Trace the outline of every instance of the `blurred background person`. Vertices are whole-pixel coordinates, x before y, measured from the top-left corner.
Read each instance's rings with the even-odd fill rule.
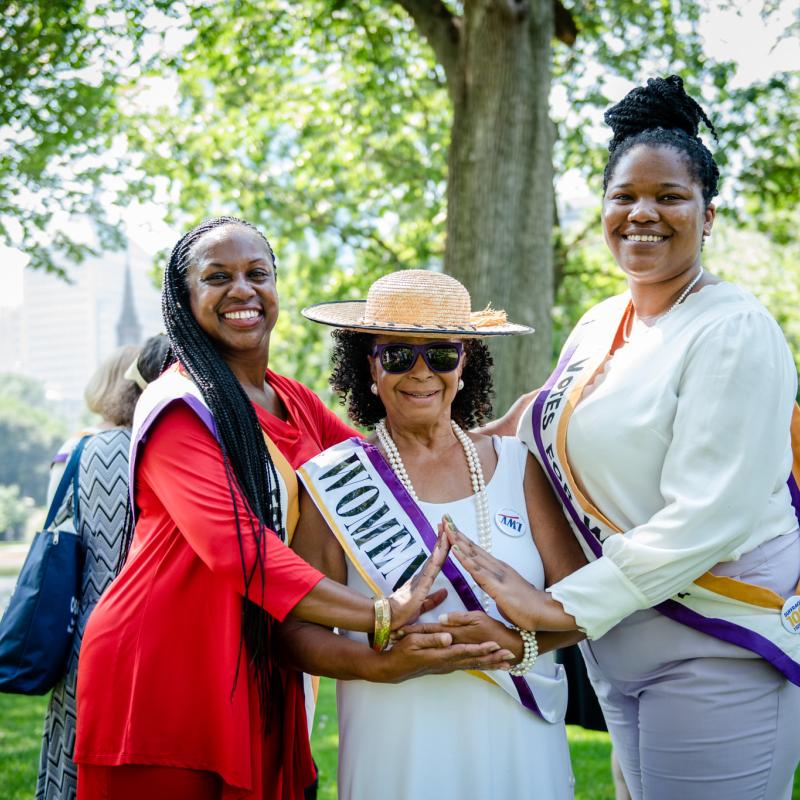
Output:
[[[144,387],[160,373],[168,345],[166,337],[161,334],[149,338],[142,348],[127,346],[118,349],[95,372],[85,388],[86,407],[102,418],[99,425],[70,439],[62,447],[52,468],[48,501],[52,497],[72,448],[87,433],[93,434],[81,454],[78,485],[78,529],[84,557],[76,631],[64,675],[52,692],[45,721],[36,792],[36,800],[73,800],[76,796],[76,768],[72,758],[75,739],[77,665],[82,638],[87,619],[98,599],[115,575],[121,547],[128,495],[128,460],[131,427],[135,405]],[[69,527],[73,516],[73,494],[71,486],[62,503],[55,522],[57,528]]]

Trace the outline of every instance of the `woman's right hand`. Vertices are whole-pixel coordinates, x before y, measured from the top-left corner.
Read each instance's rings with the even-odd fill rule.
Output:
[[[508,669],[517,659],[512,651],[501,648],[496,642],[486,642],[479,644],[453,644],[452,634],[445,632],[432,633],[410,633],[397,640],[390,649],[376,655],[374,659],[374,674],[366,678],[375,682],[396,683],[426,674],[441,674],[461,670],[485,670]]]
[[[439,605],[445,599],[447,592],[444,588],[429,594],[434,581],[446,560],[449,549],[449,541],[440,529],[435,547],[423,566],[416,575],[388,597],[391,608],[391,630],[395,631],[404,625],[413,622],[422,614]]]

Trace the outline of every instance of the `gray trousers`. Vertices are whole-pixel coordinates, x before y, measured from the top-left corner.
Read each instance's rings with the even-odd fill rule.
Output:
[[[598,640],[580,645],[633,800],[706,800],[719,797],[728,800],[790,800],[794,772],[800,759],[800,688],[786,681],[773,667],[750,652],[695,631],[652,610],[635,613]],[[770,541],[735,562],[719,566],[712,571],[767,586],[785,597],[794,594],[800,571],[800,534],[794,533]]]

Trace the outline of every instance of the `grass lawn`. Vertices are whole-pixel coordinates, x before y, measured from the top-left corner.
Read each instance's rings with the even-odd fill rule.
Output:
[[[30,800],[34,793],[42,724],[48,697],[28,697],[0,694],[0,784],[3,800]],[[607,734],[587,731],[571,725],[568,730],[572,760],[577,783],[575,800],[615,800],[609,770],[610,744]],[[332,680],[322,680],[315,730],[312,739],[314,754],[320,769],[320,800],[336,800],[337,735],[335,691]],[[793,800],[800,800],[800,770],[795,778]],[[409,800],[428,800],[423,798],[409,798]]]

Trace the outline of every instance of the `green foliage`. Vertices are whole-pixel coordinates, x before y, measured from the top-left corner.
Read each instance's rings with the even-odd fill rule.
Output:
[[[338,746],[339,745],[335,681],[327,678],[321,678],[320,683],[311,742],[313,755],[318,767],[319,779],[319,800],[337,800]]]
[[[292,3],[266,0],[239,3],[234,14],[226,3],[188,3],[186,10],[196,36],[167,64],[152,62],[152,77],[172,71],[178,82],[178,101],[136,120],[129,133],[131,145],[145,154],[140,167],[152,176],[169,175],[174,189],[173,212],[185,228],[211,214],[234,213],[260,224],[270,237],[278,258],[282,313],[271,349],[272,367],[293,375],[326,396],[328,331],[301,319],[299,309],[319,301],[362,297],[371,282],[385,272],[403,267],[437,267],[443,255],[446,142],[450,113],[442,76],[408,19],[380,5],[356,2],[335,8],[328,2]]]
[[[141,166],[150,175],[169,175],[174,189],[174,212],[190,224],[207,215],[232,211],[260,224],[270,233],[280,257],[293,249],[302,254],[305,266],[315,260],[316,299],[326,299],[342,287],[341,273],[370,280],[383,272],[403,266],[429,267],[441,260],[446,128],[450,114],[441,76],[424,44],[415,36],[410,21],[382,7],[367,3],[333,4],[319,0],[298,5],[280,0],[238,2],[235,12],[225,3],[190,2],[185,5],[194,37],[170,62],[151,65],[154,77],[170,69],[178,81],[178,101],[140,119],[131,134],[131,145],[146,154]],[[439,215],[440,233],[432,236],[430,220]],[[327,274],[331,257],[339,275]]]
[[[800,372],[800,318],[797,313],[800,306],[800,263],[789,248],[778,246],[772,238],[764,234],[737,228],[718,221],[708,243],[705,261],[712,271],[724,278],[733,281],[752,292],[769,310],[783,330]]]
[[[121,194],[167,193],[173,222],[184,228],[211,214],[234,213],[260,224],[272,239],[279,261],[283,313],[273,345],[273,365],[325,391],[327,337],[323,330],[300,320],[298,310],[311,302],[358,297],[379,274],[402,267],[440,267],[444,251],[448,146],[452,112],[441,66],[405,11],[395,2],[312,0],[299,4],[284,0],[183,0],[178,3],[119,0],[103,3],[38,1],[7,3],[0,47],[0,128],[10,145],[0,159],[0,238],[22,242],[38,266],[52,266],[55,251],[79,258],[83,247],[58,235],[44,251],[42,232],[57,209],[97,216],[101,170],[124,173],[128,181]],[[627,84],[678,71],[708,109],[721,137],[714,151],[723,172],[722,214],[784,246],[796,242],[800,211],[795,201],[800,177],[800,130],[794,120],[800,100],[800,74],[780,74],[753,86],[738,87],[733,62],[717,63],[707,58],[698,25],[706,6],[684,0],[651,4],[575,0],[568,5],[579,32],[573,47],[554,42],[552,63],[557,172],[579,171],[598,195],[608,133],[601,124],[601,110],[620,98]],[[556,230],[556,284],[565,279],[555,310],[556,347],[587,304],[621,286],[591,225],[576,240],[573,230]],[[131,172],[125,158],[97,159],[120,134],[138,171]],[[159,86],[164,102],[156,111],[143,100]],[[454,1],[441,6],[458,15],[463,5]],[[788,305],[780,310],[790,327],[793,315]],[[778,5],[770,0],[762,13],[775,13]],[[164,13],[173,18],[172,31],[164,23]]]
[[[8,486],[0,485],[0,539],[18,539],[22,538],[24,530],[31,508],[31,502],[22,497],[18,485]]]
[[[748,144],[736,150],[742,158],[738,181],[741,187],[735,207],[741,219],[752,221],[758,229],[780,244],[797,244],[800,215],[797,199],[800,186],[800,127],[797,123],[797,110],[800,106],[800,72],[777,74],[761,85],[750,87],[736,94],[732,103],[734,114],[726,130],[734,141],[744,140]]]
[[[564,254],[562,277],[553,309],[553,362],[557,359],[558,354],[572,329],[584,313],[601,300],[619,293],[627,289],[624,276],[615,263],[603,240],[598,213],[592,212],[579,242],[574,240]]]
[[[681,0],[675,3],[642,4],[632,0],[610,3],[579,0],[569,6],[579,30],[574,47],[554,47],[554,80],[556,96],[567,99],[564,112],[555,116],[557,127],[556,161],[559,171],[574,169],[585,176],[599,196],[609,130],[603,127],[600,112],[621,98],[621,80],[641,85],[648,77],[678,73],[684,78],[688,91],[704,104],[720,138],[717,143],[708,131],[700,131],[720,167],[725,202],[721,213],[764,232],[780,244],[796,241],[800,217],[795,200],[800,183],[800,131],[796,123],[796,109],[800,103],[800,73],[782,73],[742,87],[734,80],[738,66],[732,61],[716,62],[707,56],[699,27],[700,15],[709,8],[725,8],[731,3],[701,4]],[[765,4],[763,13],[766,18],[777,11],[778,3]]]
[[[32,380],[19,376],[2,375],[0,381],[0,486],[17,486],[24,497],[32,497],[39,506],[45,501],[50,461],[68,432],[64,423],[46,410],[43,389]]]
[[[35,793],[37,771],[42,732],[48,697],[31,697],[16,695],[0,694],[0,784],[3,788],[3,800],[29,800]]]
[[[30,407],[42,409],[46,408],[47,403],[42,383],[34,378],[13,373],[0,373],[0,396],[15,398]]]
[[[130,145],[145,154],[141,166],[148,175],[171,178],[173,218],[187,225],[211,213],[233,212],[260,223],[273,239],[282,267],[281,286],[284,314],[273,345],[275,367],[289,370],[318,389],[324,388],[324,334],[300,321],[296,310],[311,302],[360,296],[375,276],[399,267],[436,267],[443,258],[447,151],[451,113],[441,67],[397,3],[341,3],[319,0],[298,5],[282,0],[246,0],[232,9],[224,3],[187,0],[180,11],[194,35],[176,57],[150,61],[151,76],[173,75],[177,82],[178,99],[136,121]],[[731,90],[735,65],[707,59],[698,27],[702,6],[687,2],[649,5],[578,0],[569,7],[580,31],[575,46],[553,45],[554,95],[567,101],[556,121],[559,136],[555,153],[558,171],[579,170],[599,193],[607,133],[599,124],[601,110],[620,98],[621,79],[639,82],[654,74],[682,73],[690,90],[702,97],[721,132],[716,154],[726,176],[727,195],[736,201],[722,211],[784,243],[797,227],[792,188],[798,181],[797,127],[791,124],[798,76],[777,76],[763,84]],[[566,325],[600,295],[616,291],[621,285],[596,239],[593,248],[575,247],[571,231],[558,232],[557,263],[572,276],[555,309],[556,344],[564,338]]]
[[[22,248],[31,258],[30,266],[64,274],[62,263],[78,261],[92,249],[61,232],[64,215],[86,215],[97,222],[102,246],[112,247],[121,243],[118,232],[105,222],[100,192],[106,187],[108,173],[121,172],[127,163],[118,146],[116,158],[104,158],[124,124],[119,115],[116,93],[125,72],[135,62],[136,50],[145,32],[147,7],[168,5],[163,0],[153,3],[135,0],[113,0],[101,4],[80,0],[5,0],[0,28],[0,206],[0,241]]]

